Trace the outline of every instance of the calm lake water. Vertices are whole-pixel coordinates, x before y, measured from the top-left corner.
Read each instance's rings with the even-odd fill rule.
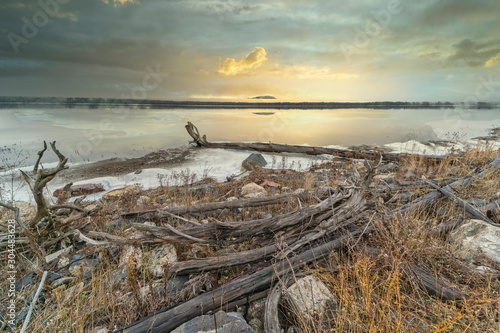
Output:
[[[440,110],[382,110],[360,109],[312,110],[201,110],[181,109],[177,110],[133,109],[6,109],[0,110],[0,144],[24,149],[29,156],[27,163],[35,160],[36,153],[42,146],[43,140],[52,141],[57,140],[61,151],[69,157],[71,162],[87,161],[119,156],[124,157],[138,156],[150,151],[184,145],[191,139],[183,126],[189,121],[193,122],[209,141],[255,141],[326,146],[379,145],[395,142],[404,142],[412,139],[421,141],[455,139],[466,139],[486,135],[489,129],[500,126],[500,110],[464,110],[460,109]],[[45,156],[49,162],[55,160],[52,153]]]

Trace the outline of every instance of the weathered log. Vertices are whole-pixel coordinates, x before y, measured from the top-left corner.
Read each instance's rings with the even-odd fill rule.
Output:
[[[498,226],[496,223],[491,220],[484,214],[474,207],[467,202],[460,198],[455,195],[448,190],[444,188],[440,188],[440,187],[430,182],[426,181],[426,183],[427,183],[453,201],[459,205],[463,208],[470,214],[476,218],[484,221],[492,225],[497,226]]]
[[[189,236],[213,242],[225,240],[227,244],[232,243],[239,243],[251,237],[263,235],[272,237],[277,232],[283,229],[296,225],[328,210],[333,208],[335,204],[351,196],[351,191],[347,194],[338,191],[330,197],[318,204],[300,209],[296,211],[275,216],[270,218],[248,221],[230,223],[214,221],[210,223],[182,230],[182,233]],[[179,235],[175,233],[169,228],[134,223],[133,225],[136,229],[149,232],[157,237],[171,242],[180,243],[193,243],[195,241]]]
[[[419,211],[423,210],[427,208],[442,196],[439,191],[433,191],[405,205],[399,207],[391,211],[391,215],[403,214],[403,215],[411,211]],[[442,188],[448,191],[458,191],[464,188],[469,185],[473,178],[469,176],[463,179],[458,180]],[[490,163],[484,168],[480,169],[476,174],[476,177],[479,178],[483,177],[489,169],[496,168],[500,167],[500,156]]]
[[[415,279],[419,285],[423,288],[431,295],[435,296],[444,301],[459,301],[465,299],[466,295],[462,292],[445,281],[429,274],[424,270],[415,264],[403,262],[403,269],[406,275],[410,278]]]
[[[189,134],[193,139],[193,143],[200,147],[239,150],[245,150],[276,153],[297,153],[311,155],[331,155],[344,158],[367,159],[379,159],[381,155],[384,161],[397,161],[406,156],[418,156],[425,159],[437,161],[443,158],[439,156],[427,156],[407,154],[382,153],[374,152],[365,152],[349,150],[310,146],[290,145],[270,143],[251,143],[229,142],[213,143],[215,142],[208,142],[205,135],[201,137],[197,128],[190,121],[186,126],[186,129]]]
[[[213,257],[176,262],[171,263],[169,269],[169,275],[178,275],[196,273],[200,273],[206,271],[238,266],[255,262],[266,260],[273,256],[277,250],[277,245],[272,245],[262,248],[229,254],[225,256]]]
[[[278,307],[281,297],[281,283],[277,283],[272,289],[267,297],[265,306],[264,321],[264,332],[269,333],[282,333],[282,329],[281,329],[279,324]]]
[[[294,271],[326,256],[332,251],[343,246],[353,237],[359,234],[362,230],[357,230],[349,234],[307,251],[293,258],[282,260],[253,274],[231,282],[210,292],[205,293],[201,295],[170,309],[159,311],[128,326],[114,332],[133,333],[147,332],[154,333],[169,332],[183,323],[195,317],[206,313],[211,310],[218,309],[224,305],[239,298],[268,288],[277,277],[281,277],[293,270]]]
[[[447,282],[432,275],[431,275],[417,265],[406,261],[400,262],[402,271],[407,278],[415,282],[421,288],[427,291],[430,295],[435,296],[444,301],[459,301],[465,299],[466,297],[465,293],[452,286]],[[362,250],[375,259],[380,258],[381,251],[370,247],[366,247]]]
[[[227,209],[247,208],[271,205],[295,198],[304,199],[308,198],[314,195],[320,198],[323,198],[333,190],[332,188],[323,188],[313,192],[305,192],[297,194],[293,193],[260,198],[255,198],[239,199],[231,201],[227,201],[194,205],[174,207],[168,207],[157,209],[138,212],[129,212],[121,214],[123,217],[128,218],[146,215],[152,217],[163,218],[170,215],[165,213],[167,213],[179,215],[193,213],[207,212],[216,210]]]

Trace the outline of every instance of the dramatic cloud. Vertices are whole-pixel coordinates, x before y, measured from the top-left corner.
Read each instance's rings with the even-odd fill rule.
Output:
[[[500,49],[497,43],[486,42],[480,43],[473,41],[469,39],[464,39],[459,43],[452,46],[455,48],[455,53],[447,59],[447,65],[462,65],[464,64],[469,67],[482,67],[485,62],[493,56],[499,53]]]
[[[500,53],[499,53],[493,57],[486,62],[485,65],[487,67],[492,67],[497,65],[500,64]]]
[[[2,95],[119,97],[141,91],[150,69],[160,68],[159,86],[145,94],[147,98],[172,99],[180,100],[203,96],[239,98],[269,94],[284,100],[439,100],[462,101],[477,88],[477,77],[487,77],[500,67],[500,37],[491,32],[500,31],[500,1],[487,0],[351,1],[299,0],[143,0],[38,1],[0,0],[0,91]],[[342,49],[343,44],[351,45],[353,52],[348,58]],[[400,3],[401,12],[390,9],[394,3]]]
[[[243,73],[247,73],[252,70],[262,65],[267,59],[266,57],[267,53],[264,48],[260,47],[255,47],[255,49],[242,59],[238,61],[233,58],[227,58],[219,63],[219,68],[218,72],[230,76],[232,76]]]

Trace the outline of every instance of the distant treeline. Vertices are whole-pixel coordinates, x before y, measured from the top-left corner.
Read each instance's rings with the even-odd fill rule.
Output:
[[[0,97],[0,108],[22,108],[35,107],[82,108],[94,109],[103,108],[120,108],[125,107],[141,109],[171,109],[175,108],[216,109],[339,109],[352,108],[375,109],[452,109],[459,106],[468,108],[479,109],[491,109],[498,108],[499,104],[494,104],[482,102],[467,105],[448,102],[393,102],[389,101],[381,102],[223,102],[189,101],[149,100],[127,99],[105,98],[89,98],[29,97]]]

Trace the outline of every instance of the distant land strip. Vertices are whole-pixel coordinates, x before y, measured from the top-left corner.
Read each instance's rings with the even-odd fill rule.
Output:
[[[454,104],[450,102],[393,102],[389,101],[379,102],[265,102],[224,102],[202,101],[181,101],[159,100],[118,99],[112,98],[82,98],[78,97],[74,98],[46,97],[0,97],[0,109],[15,108],[32,108],[36,107],[40,108],[44,107],[61,108],[84,108],[88,109],[111,108],[158,109],[178,109],[182,108],[191,109],[347,109],[349,108],[354,109],[358,108],[363,109],[452,109],[456,107],[462,107],[474,109],[494,109],[499,107],[500,105],[496,103],[490,103],[480,102],[472,104]]]

